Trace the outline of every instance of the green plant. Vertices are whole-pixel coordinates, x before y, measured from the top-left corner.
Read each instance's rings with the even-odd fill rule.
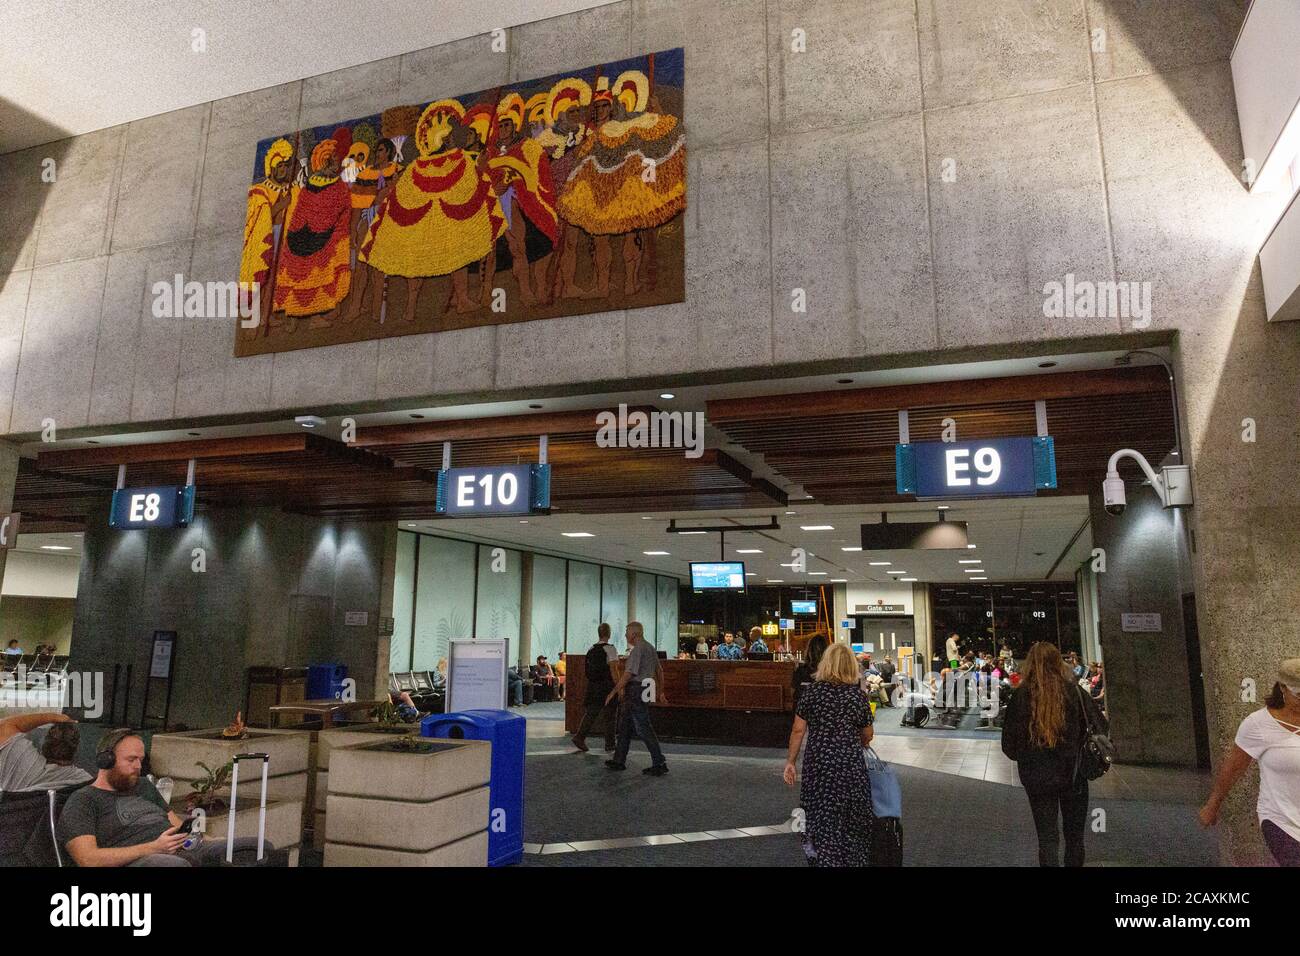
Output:
[[[389,698],[380,702],[370,711],[370,715],[376,719],[380,724],[389,725],[396,725],[405,723],[395,703]]]
[[[204,771],[204,776],[193,783],[191,793],[186,796],[187,809],[201,808],[209,812],[221,809],[225,806],[225,802],[219,799],[217,794],[228,782],[233,769],[233,760],[215,769],[200,761],[195,764]]]
[[[392,742],[391,749],[399,751],[414,751],[418,749],[421,743],[420,739],[412,734],[408,734]]]

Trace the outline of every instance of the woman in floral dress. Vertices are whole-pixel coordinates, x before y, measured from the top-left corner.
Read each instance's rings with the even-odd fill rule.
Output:
[[[796,779],[796,760],[806,735],[800,792],[803,828],[800,836],[810,866],[869,866],[874,816],[863,749],[872,740],[872,714],[867,698],[860,688],[858,666],[848,646],[837,642],[828,647],[817,669],[815,680],[799,697],[784,775],[785,784],[793,786]]]

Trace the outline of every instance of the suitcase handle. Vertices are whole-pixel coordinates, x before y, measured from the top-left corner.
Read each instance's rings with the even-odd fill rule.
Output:
[[[261,862],[264,857],[266,811],[267,807],[267,787],[269,771],[269,755],[265,753],[236,754],[232,759],[231,798],[228,814],[226,860],[228,864],[233,863],[233,849],[237,803],[237,791],[239,775],[239,765],[242,760],[259,760],[262,766],[262,779],[259,814],[257,861]]]

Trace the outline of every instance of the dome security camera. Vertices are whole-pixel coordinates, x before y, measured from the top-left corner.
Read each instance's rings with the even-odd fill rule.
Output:
[[[1126,496],[1124,482],[1115,471],[1110,471],[1103,483],[1104,506],[1107,513],[1114,516],[1120,516],[1126,509]]]
[[[1144,472],[1165,509],[1191,506],[1193,501],[1190,479],[1190,467],[1186,465],[1166,465],[1158,476],[1143,455],[1131,449],[1121,449],[1113,454],[1109,461],[1106,477],[1103,482],[1103,492],[1105,508],[1108,513],[1115,516],[1122,515],[1126,506],[1126,494],[1124,484],[1117,471],[1118,460],[1125,457],[1132,458]]]

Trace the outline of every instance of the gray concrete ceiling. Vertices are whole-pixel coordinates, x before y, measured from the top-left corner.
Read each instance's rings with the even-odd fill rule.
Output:
[[[458,39],[602,5],[610,0],[274,0],[112,0],[60,0],[39,4],[5,3],[0,39],[0,154],[245,92],[397,55]],[[193,51],[194,30],[204,30],[205,52]]]

